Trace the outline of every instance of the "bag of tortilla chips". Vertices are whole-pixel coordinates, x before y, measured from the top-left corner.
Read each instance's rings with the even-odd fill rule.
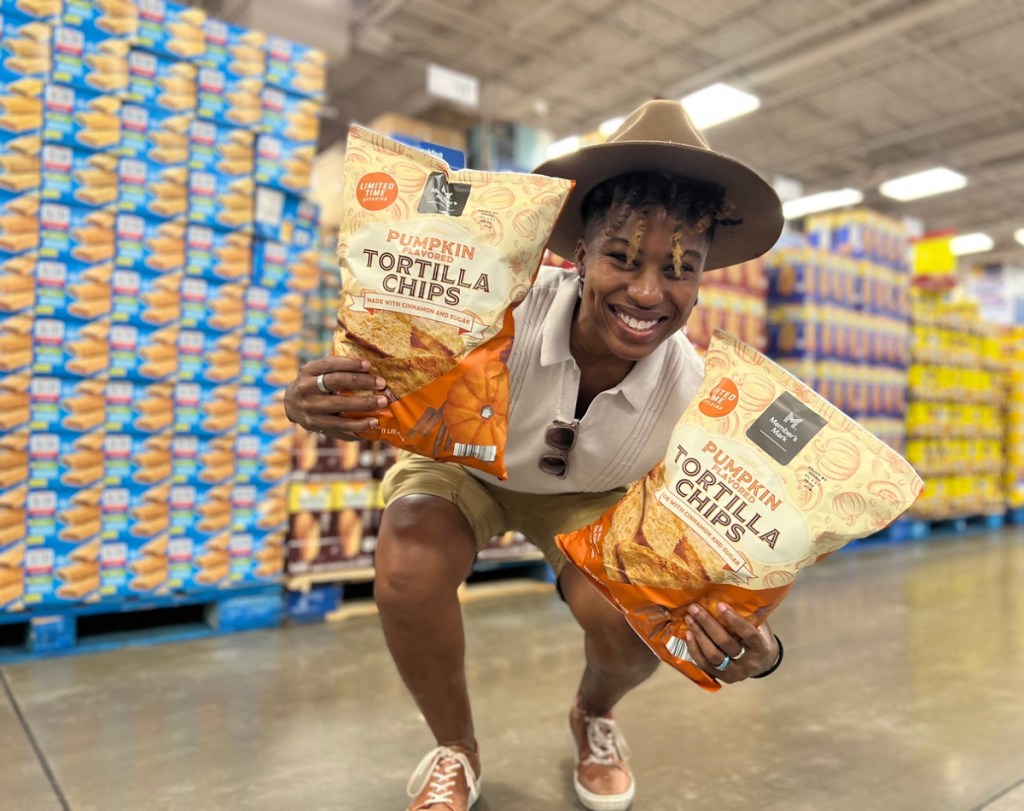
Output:
[[[717,602],[725,602],[758,626],[790,591],[798,572],[850,542],[883,529],[909,508],[922,489],[922,480],[902,457],[782,368],[733,337],[717,330],[705,356],[705,376],[701,387],[675,427],[663,461],[632,486],[621,501],[590,526],[556,538],[559,547],[624,614],[632,627],[660,658],[709,691],[721,686],[695,664],[686,647],[685,609],[695,601],[718,617]]]
[[[526,294],[539,268],[543,250],[574,182],[540,175],[451,170],[443,160],[354,125],[347,141],[343,214],[338,250],[343,288],[333,346],[334,355],[367,359],[373,370],[387,381],[390,404],[380,416],[379,428],[360,435],[441,460],[456,461],[506,478],[503,460],[508,411],[508,358],[513,332],[513,310]]]

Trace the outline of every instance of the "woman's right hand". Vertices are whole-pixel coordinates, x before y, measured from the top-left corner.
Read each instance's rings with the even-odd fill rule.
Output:
[[[325,357],[305,364],[285,392],[284,405],[287,417],[308,431],[322,433],[332,438],[352,441],[358,439],[356,433],[377,427],[379,423],[375,417],[352,418],[347,414],[379,411],[387,405],[388,399],[383,393],[387,383],[372,372],[369,361],[343,357]],[[325,386],[333,393],[325,394],[318,387],[317,377],[322,374]]]

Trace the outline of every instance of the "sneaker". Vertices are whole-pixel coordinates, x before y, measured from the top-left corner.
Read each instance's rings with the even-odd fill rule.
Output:
[[[626,811],[631,805],[635,791],[635,781],[626,761],[629,757],[629,748],[615,721],[611,717],[593,716],[574,706],[569,715],[569,731],[576,754],[574,785],[577,796],[583,806],[591,811]]]
[[[422,760],[410,779],[407,789],[409,796],[414,798],[407,811],[467,811],[476,803],[480,793],[480,769],[478,753],[458,746],[440,746],[428,753]]]

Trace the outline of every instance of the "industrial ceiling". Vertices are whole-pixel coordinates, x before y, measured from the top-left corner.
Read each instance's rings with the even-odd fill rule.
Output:
[[[972,263],[1024,265],[1024,248],[1012,235],[1024,226],[1024,3],[1019,0],[717,0],[300,0],[278,6],[274,0],[208,1],[211,11],[325,48],[330,54],[328,115],[324,123],[324,145],[341,137],[350,121],[368,122],[384,112],[402,112],[434,123],[467,127],[488,121],[517,121],[549,131],[555,139],[590,130],[652,97],[677,98],[715,82],[725,82],[760,97],[761,105],[754,113],[707,130],[711,146],[754,166],[768,177],[782,176],[798,181],[807,193],[850,186],[865,193],[864,205],[892,216],[920,218],[927,230],[984,231],[996,241],[995,250],[970,256]],[[944,166],[966,175],[969,184],[961,190],[900,204],[877,193],[880,182],[934,166]],[[468,110],[430,96],[425,89],[425,71],[433,63],[479,78],[480,107]]]

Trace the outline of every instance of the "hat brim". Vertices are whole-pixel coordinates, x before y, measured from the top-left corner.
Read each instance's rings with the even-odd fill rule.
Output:
[[[583,233],[582,201],[596,185],[619,175],[641,171],[663,171],[704,182],[716,183],[725,189],[725,200],[732,205],[727,218],[742,221],[735,225],[718,224],[705,264],[705,271],[737,264],[759,257],[774,246],[781,233],[784,222],[780,200],[772,187],[754,171],[740,162],[703,148],[662,142],[631,141],[593,145],[545,162],[535,169],[533,173],[575,180],[575,186],[564,207],[548,243],[549,249],[563,258],[572,259],[579,239]]]

